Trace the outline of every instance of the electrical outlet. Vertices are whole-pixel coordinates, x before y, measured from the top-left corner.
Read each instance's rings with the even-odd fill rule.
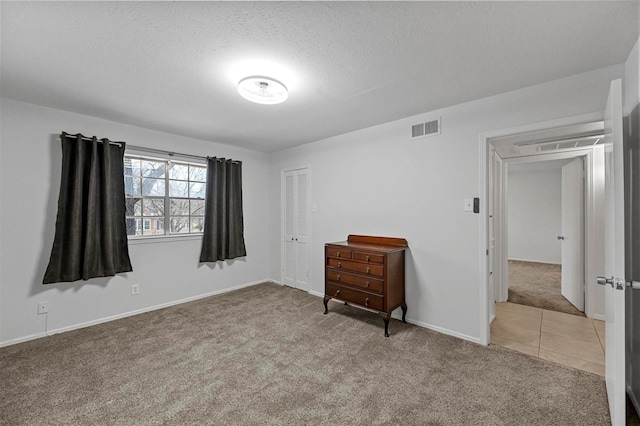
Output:
[[[42,314],[47,314],[48,312],[49,303],[47,302],[38,302],[38,308],[37,312],[39,315]]]
[[[139,293],[139,284],[132,284],[131,287],[131,295],[138,295]]]

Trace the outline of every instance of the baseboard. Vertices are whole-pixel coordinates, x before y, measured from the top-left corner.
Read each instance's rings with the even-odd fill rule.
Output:
[[[409,317],[405,317],[406,322],[417,326],[435,331],[444,334],[472,342],[472,343],[481,344],[480,339],[460,333],[426,323],[414,320]],[[402,316],[398,308],[391,316],[393,318],[402,321]],[[320,297],[324,297],[324,293],[320,293],[313,291],[309,291],[309,295],[310,294]]]
[[[40,332],[42,333],[38,333],[18,338],[3,342],[0,342],[0,348],[26,342],[29,341],[49,336],[44,332]]]
[[[8,341],[0,342],[0,347],[4,347],[58,334],[108,322],[144,313],[177,305],[217,295],[268,282],[278,283],[269,279],[266,279],[243,284],[233,287],[173,301],[140,309],[119,314],[69,326],[63,327],[45,332],[33,334],[31,335],[14,339]]]
[[[325,294],[323,292],[319,292],[311,290],[309,290],[308,293],[315,296],[320,297],[324,297]]]
[[[446,329],[441,327],[407,318],[406,319],[407,322],[427,329],[464,340],[481,345],[481,342],[479,338],[474,337],[461,333]],[[393,319],[397,316],[392,315]],[[401,318],[396,319],[402,319]]]
[[[221,294],[248,287],[266,282],[283,285],[276,281],[271,279],[264,279],[217,291],[178,300],[116,315],[52,330],[46,333],[39,333],[3,342],[0,342],[0,347],[4,347],[58,334],[124,318],[156,310]],[[480,344],[480,339],[423,322],[417,321],[407,317],[406,321],[411,324],[475,343]],[[310,290],[307,293],[319,297],[324,297],[324,293]],[[396,319],[401,320],[401,313],[396,313],[391,316]]]
[[[513,258],[508,258],[508,261],[515,261],[533,263],[543,264],[547,264],[560,265],[561,267],[561,262],[544,261],[536,260],[525,259]]]

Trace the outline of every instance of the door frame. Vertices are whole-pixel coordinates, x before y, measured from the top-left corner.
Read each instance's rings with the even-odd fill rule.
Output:
[[[546,161],[581,158],[584,164],[585,176],[583,209],[584,221],[582,230],[583,238],[583,274],[585,283],[584,288],[584,312],[588,317],[600,319],[600,315],[595,313],[594,302],[594,295],[595,285],[586,278],[597,275],[593,268],[594,249],[593,244],[595,229],[594,215],[597,215],[594,199],[597,199],[596,188],[594,181],[594,162],[599,156],[597,151],[602,152],[603,148],[599,147],[531,156],[503,159],[503,165],[502,173],[497,176],[499,180],[493,184],[498,185],[503,192],[497,201],[499,214],[494,214],[494,227],[500,229],[500,236],[495,241],[494,248],[495,252],[494,269],[501,271],[495,275],[496,300],[503,302],[507,300],[508,292],[508,198],[508,174],[510,165]]]
[[[492,205],[494,198],[492,194],[493,189],[496,185],[496,178],[502,178],[507,171],[503,158],[502,171],[497,177],[492,176],[493,170],[494,152],[492,143],[500,138],[510,137],[521,138],[530,133],[581,125],[603,120],[603,112],[598,112],[510,128],[483,133],[479,134],[479,179],[481,200],[486,200],[481,206],[481,217],[479,229],[479,248],[478,253],[480,290],[479,299],[479,343],[487,346],[490,342],[490,325],[495,315],[495,300],[494,291],[496,287],[493,283],[496,279],[506,280],[506,270],[502,265],[498,273],[494,274],[495,267],[489,263],[490,259],[495,259],[493,253],[497,252],[491,244],[490,229],[497,230],[502,244],[506,237],[504,226],[489,225],[494,208],[486,208]],[[601,251],[603,236],[603,231],[594,226],[603,215],[595,206],[601,205],[604,194],[604,182],[596,182],[591,189],[592,194],[587,197],[591,212],[587,224],[590,236],[584,240],[590,247],[589,258],[585,257],[585,263],[589,263],[592,271],[602,271],[602,259],[597,257]],[[592,174],[586,180],[593,182],[595,174],[603,172],[603,167],[598,166],[596,154],[592,159]],[[499,217],[504,217],[505,208],[504,197],[500,197],[502,200]],[[502,194],[506,193],[507,183],[503,181],[498,187]],[[585,285],[592,285],[590,281],[592,275],[585,275]],[[506,256],[506,245],[500,247],[501,252]],[[588,303],[593,303],[592,296]]]
[[[306,170],[308,187],[307,198],[307,231],[308,235],[307,240],[307,283],[308,283],[306,291],[310,293],[312,286],[312,273],[309,261],[310,257],[312,236],[311,193],[312,189],[311,172],[311,165],[304,165],[302,166],[281,169],[281,180],[280,227],[279,237],[280,243],[280,257],[281,261],[280,284],[284,285],[285,281],[284,275],[286,266],[284,237],[285,229],[285,208],[286,210],[285,177],[285,173],[301,170]]]

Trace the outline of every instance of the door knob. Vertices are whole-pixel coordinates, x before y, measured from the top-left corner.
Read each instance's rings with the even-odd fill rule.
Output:
[[[559,240],[563,240],[566,238],[563,236],[557,236],[557,239]]]
[[[622,280],[618,278],[616,278],[612,276],[611,278],[601,277],[597,277],[597,283],[600,285],[611,285],[611,287],[616,289],[618,290],[622,290],[624,289],[624,285]]]

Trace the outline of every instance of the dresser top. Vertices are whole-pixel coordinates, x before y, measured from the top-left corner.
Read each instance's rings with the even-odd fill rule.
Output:
[[[383,237],[354,235],[349,235],[347,241],[328,243],[326,244],[329,245],[376,250],[391,251],[402,250],[406,249],[408,246],[407,240],[400,238]]]

